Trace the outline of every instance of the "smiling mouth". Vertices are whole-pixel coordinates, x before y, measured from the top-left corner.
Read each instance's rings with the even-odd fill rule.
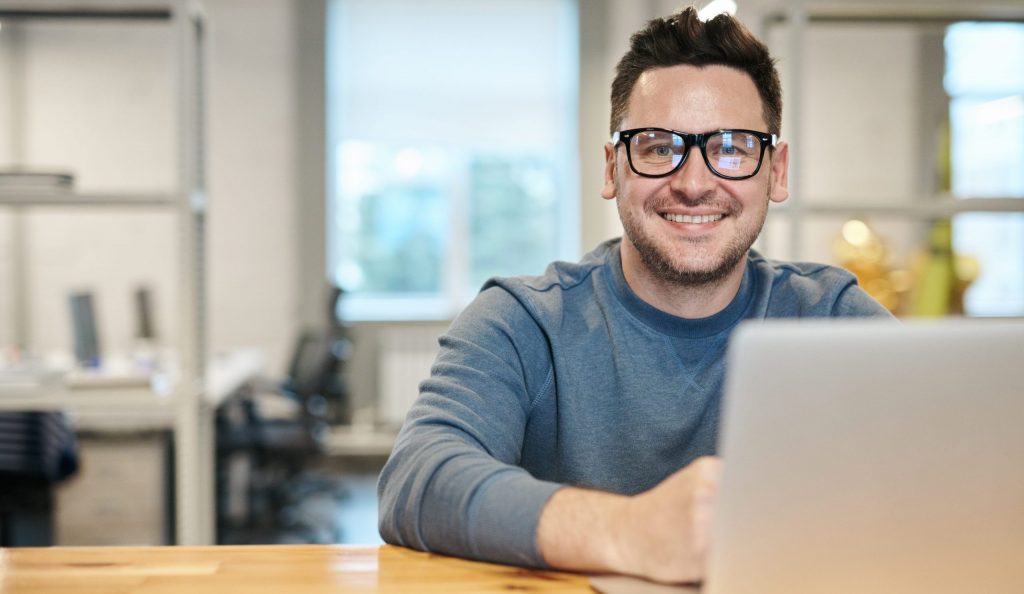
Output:
[[[715,222],[720,220],[725,217],[723,214],[701,215],[687,215],[666,213],[661,215],[667,221],[679,223],[694,223],[699,224]]]

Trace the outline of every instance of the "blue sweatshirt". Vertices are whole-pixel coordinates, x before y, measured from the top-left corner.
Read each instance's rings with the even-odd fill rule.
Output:
[[[751,249],[739,292],[725,310],[704,319],[683,319],[660,311],[638,298],[624,281],[618,239],[604,243],[577,263],[554,262],[542,276],[491,279],[440,340],[440,352],[407,418],[378,483],[380,533],[386,542],[468,558],[531,566],[544,566],[535,540],[539,516],[549,497],[562,486],[570,485],[626,494],[642,493],[698,457],[716,452],[726,347],[732,331],[741,320],[783,317],[889,316],[888,312],[856,285],[855,276],[828,265],[770,262]]]

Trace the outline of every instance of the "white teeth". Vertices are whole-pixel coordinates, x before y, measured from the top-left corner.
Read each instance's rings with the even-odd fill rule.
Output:
[[[723,214],[705,215],[699,215],[695,216],[666,213],[661,216],[667,220],[679,223],[707,223],[717,221],[723,218]]]

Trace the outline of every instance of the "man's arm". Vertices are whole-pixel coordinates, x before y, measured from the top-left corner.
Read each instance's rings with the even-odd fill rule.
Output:
[[[596,573],[615,573],[635,575],[667,583],[697,582],[703,578],[710,539],[716,493],[722,465],[718,458],[703,457],[671,475],[651,490],[631,497],[568,487],[559,490],[550,498],[541,515],[537,532],[538,548],[545,561],[553,568]]]
[[[500,288],[486,291],[458,318],[442,341],[442,350],[404,425],[378,484],[381,536],[389,543],[476,559],[531,566],[550,566],[562,569],[633,574],[673,582],[698,579],[702,575],[718,461],[703,459],[672,475],[646,493],[630,497],[587,491],[536,479],[520,466],[524,437],[533,402],[550,396],[551,352],[542,331],[514,297]]]
[[[536,322],[512,295],[500,288],[486,289],[456,320],[441,341],[441,349],[429,379],[421,384],[420,393],[408,416],[378,483],[380,535],[389,543],[476,559],[540,567],[544,563],[536,547],[536,525],[542,509],[559,484],[538,480],[520,467],[524,438],[532,404],[549,393],[551,372],[550,347]]]

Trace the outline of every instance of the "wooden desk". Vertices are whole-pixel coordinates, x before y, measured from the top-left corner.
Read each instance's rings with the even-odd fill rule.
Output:
[[[563,573],[538,571],[462,560],[390,546],[299,545],[289,546],[142,547],[0,549],[0,594],[75,594],[100,593],[138,594],[161,593],[208,594],[240,593],[248,594],[365,593],[504,593],[515,591],[593,594],[586,577]]]

